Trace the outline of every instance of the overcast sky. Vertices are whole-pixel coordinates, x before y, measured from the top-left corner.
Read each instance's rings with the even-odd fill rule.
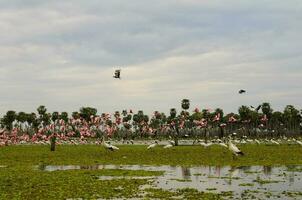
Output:
[[[302,108],[302,0],[227,0],[154,0],[150,1],[140,0],[112,0],[108,1],[96,0],[74,0],[70,1],[38,0],[0,0],[0,115],[11,109],[18,111],[34,112],[39,105],[45,105],[49,111],[74,111],[83,106],[91,106],[97,108],[99,113],[131,108],[135,111],[142,109],[149,113],[155,110],[167,112],[172,107],[179,109],[181,100],[187,97],[191,102],[191,111],[194,107],[205,108],[221,107],[227,112],[237,112],[239,105],[256,105],[265,101],[270,102],[275,110],[282,110],[287,103]],[[115,68],[122,68],[122,80],[112,79]],[[246,89],[248,93],[241,95],[237,94],[239,89]]]

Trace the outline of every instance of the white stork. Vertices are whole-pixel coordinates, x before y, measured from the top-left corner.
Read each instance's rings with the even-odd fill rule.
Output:
[[[302,146],[302,142],[298,140],[296,140],[297,143]]]
[[[166,145],[162,148],[166,148],[164,149],[169,148],[170,148],[174,146],[175,144],[175,143],[172,139],[171,141],[170,139],[169,144]]]
[[[158,142],[156,140],[155,142],[147,147],[147,149],[151,149],[156,147],[158,144]]]
[[[240,155],[244,155],[244,153],[235,145],[230,141],[232,140],[229,140],[228,145],[229,149],[233,154],[237,156]]]

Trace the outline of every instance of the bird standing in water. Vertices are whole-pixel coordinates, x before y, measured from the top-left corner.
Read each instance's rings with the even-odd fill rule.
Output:
[[[244,153],[235,145],[230,141],[232,140],[229,140],[228,145],[229,149],[233,154],[237,156],[240,155],[244,155]]]

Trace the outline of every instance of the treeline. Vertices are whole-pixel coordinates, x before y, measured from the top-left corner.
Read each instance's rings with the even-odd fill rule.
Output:
[[[302,111],[297,109],[292,105],[287,105],[282,112],[273,110],[269,103],[263,103],[255,108],[251,106],[240,106],[237,113],[229,113],[225,114],[221,108],[213,109],[215,110],[205,109],[200,110],[196,108],[190,113],[190,101],[187,99],[182,99],[179,111],[175,108],[171,108],[168,115],[156,110],[152,116],[145,115],[142,110],[135,113],[131,110],[115,111],[112,115],[108,113],[104,113],[98,114],[96,108],[88,107],[83,107],[78,111],[72,112],[70,116],[68,112],[47,112],[47,108],[43,105],[38,107],[36,112],[29,113],[10,110],[1,118],[1,133],[6,130],[6,134],[15,129],[20,134],[27,134],[30,136],[34,135],[40,129],[62,121],[73,131],[75,136],[80,136],[79,130],[73,127],[73,120],[79,120],[91,129],[92,128],[97,131],[96,137],[105,136],[121,138],[154,137],[168,136],[176,138],[183,137],[206,137],[216,136],[223,137],[235,132],[239,134],[252,137],[283,136],[293,136],[301,134],[302,120]]]

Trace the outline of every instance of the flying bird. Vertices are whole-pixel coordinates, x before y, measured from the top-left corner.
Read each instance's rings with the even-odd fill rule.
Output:
[[[260,105],[255,108],[255,107],[251,105],[250,107],[256,111],[257,113],[259,111],[262,106],[263,105]]]
[[[113,77],[116,78],[120,79],[120,75],[121,71],[119,68],[117,71],[116,69]]]
[[[238,93],[241,94],[246,93],[246,90],[241,89],[241,91],[240,89]]]
[[[262,106],[263,105],[259,105],[255,110],[258,112]]]

